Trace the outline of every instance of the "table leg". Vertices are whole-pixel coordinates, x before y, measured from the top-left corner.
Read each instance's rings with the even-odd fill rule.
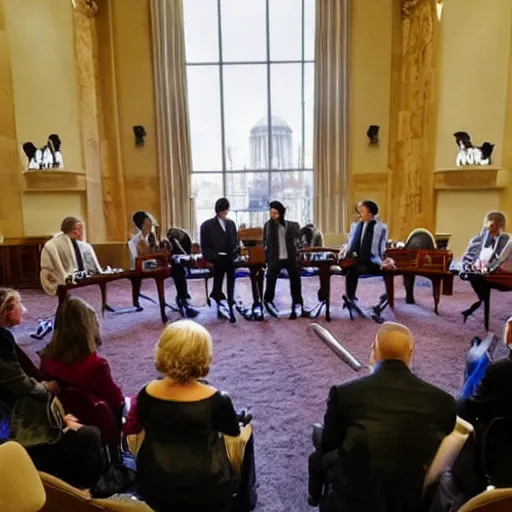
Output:
[[[445,295],[449,296],[453,295],[453,287],[454,275],[452,274],[444,277],[442,281],[442,294]]]
[[[165,277],[155,277],[155,282],[157,289],[160,308],[161,318],[163,323],[165,323],[169,320],[166,314],[165,290]]]
[[[115,310],[107,304],[107,286],[106,288],[107,283],[103,281],[103,282],[98,283],[100,290],[101,295],[102,311],[102,315],[104,315],[105,311],[111,312],[115,312]]]
[[[439,300],[440,302],[441,288],[441,278],[437,277],[430,277],[433,287],[433,293],[435,308],[434,310],[436,314],[439,314],[438,310]]]
[[[132,286],[132,302],[134,307],[138,309],[142,309],[140,305],[140,301],[139,300],[142,280],[138,277],[134,277],[130,279]]]
[[[488,333],[489,329],[489,325],[490,307],[491,289],[488,285],[485,289],[483,296],[484,308],[484,322],[485,328]]]
[[[391,272],[384,272],[384,277],[386,292],[387,297],[389,306],[393,311],[394,309],[394,274]]]

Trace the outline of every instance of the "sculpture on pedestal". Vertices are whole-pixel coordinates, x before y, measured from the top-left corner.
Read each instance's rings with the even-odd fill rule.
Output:
[[[61,150],[61,140],[57,134],[51,134],[48,138],[47,144],[39,149],[31,142],[27,142],[22,145],[23,150],[28,159],[28,169],[31,170],[54,169],[63,169],[64,165]]]
[[[485,142],[479,147],[473,146],[470,135],[466,132],[459,132],[453,133],[459,150],[456,160],[456,166],[477,165],[487,166],[491,164],[491,157],[495,145],[489,142]]]

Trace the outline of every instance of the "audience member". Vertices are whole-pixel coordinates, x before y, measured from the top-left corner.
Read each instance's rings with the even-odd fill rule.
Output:
[[[453,430],[456,422],[455,400],[448,394],[414,375],[411,370],[414,351],[414,342],[411,332],[401,324],[386,322],[379,329],[371,348],[371,375],[332,387],[329,395],[321,439],[317,439],[317,452],[310,457],[310,481],[309,486],[310,504],[315,505],[322,500],[324,486],[331,486],[331,496],[336,504],[332,510],[386,512],[417,512],[421,510],[425,474],[443,438]]]
[[[64,416],[62,428],[50,420],[56,412],[50,409],[50,404],[54,404],[53,395],[58,389],[57,382],[39,382],[24,371],[17,356],[20,350],[17,346],[13,336],[9,329],[21,323],[24,310],[19,294],[12,289],[0,288],[0,401],[10,414],[11,436],[25,446],[35,465],[38,469],[54,475],[76,486],[92,487],[103,469],[103,455],[99,430],[93,427],[83,426],[71,415]]]
[[[252,435],[245,446],[241,474],[237,475],[234,469],[239,461],[229,460],[226,441],[221,434],[237,437],[240,433],[240,420],[228,395],[220,392],[203,380],[208,374],[212,356],[212,344],[210,335],[205,328],[190,320],[183,320],[168,325],[163,332],[156,347],[156,368],[164,377],[149,383],[139,392],[136,403],[131,409],[125,431],[127,435],[138,433],[144,436],[137,458],[140,494],[147,503],[157,511],[195,512],[224,511],[231,501],[234,491],[246,496],[252,493],[254,485],[254,463]],[[247,499],[247,510],[255,506],[251,499]]]
[[[469,438],[456,460],[451,471],[451,476],[457,491],[461,496],[461,501],[465,502],[484,490],[487,484],[480,455],[482,451],[482,442],[489,424],[495,419],[501,417],[512,417],[512,317],[506,322],[504,334],[504,342],[510,352],[508,356],[492,363],[488,366],[473,396],[459,401],[457,405],[458,415],[473,424],[475,431],[473,436]],[[434,510],[442,510],[439,506]],[[443,491],[443,495],[449,494]]]
[[[103,400],[109,405],[118,421],[120,426],[125,401],[124,396],[119,386],[114,382],[108,361],[97,353],[98,348],[102,345],[99,323],[96,313],[92,307],[79,298],[69,296],[60,304],[56,317],[55,330],[51,341],[40,354],[42,373],[62,383],[70,384],[75,386],[92,397]]]

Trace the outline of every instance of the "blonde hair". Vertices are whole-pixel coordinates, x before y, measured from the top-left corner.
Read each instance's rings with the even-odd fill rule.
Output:
[[[21,301],[21,297],[19,293],[15,290],[8,288],[0,288],[0,326],[2,322],[2,316],[8,311],[14,310],[14,304],[18,303],[24,312],[25,309]]]
[[[67,296],[58,308],[55,320],[55,330],[51,341],[40,354],[51,359],[68,363],[72,363],[80,361],[97,350],[102,344],[98,319],[96,312],[91,306],[79,298]]]
[[[209,333],[202,325],[190,320],[180,320],[170,324],[164,329],[156,346],[155,355],[155,366],[158,371],[178,383],[182,384],[208,376],[212,355],[212,341]]]

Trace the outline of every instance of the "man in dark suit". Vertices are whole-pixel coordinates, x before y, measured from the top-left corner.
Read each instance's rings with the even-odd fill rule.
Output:
[[[200,230],[200,241],[202,254],[206,260],[215,269],[213,289],[210,297],[218,303],[218,317],[225,317],[224,312],[226,308],[222,302],[226,299],[221,287],[226,274],[227,288],[227,309],[229,311],[228,320],[233,323],[236,321],[233,310],[234,300],[235,270],[234,260],[238,253],[239,247],[237,229],[235,223],[227,217],[230,206],[229,201],[225,198],[221,198],[216,201],[215,208],[216,215],[202,224]]]
[[[329,483],[344,512],[420,512],[425,474],[443,438],[453,430],[456,422],[456,407],[454,397],[415,376],[410,370],[414,352],[414,343],[411,331],[401,324],[386,322],[380,328],[371,349],[371,375],[332,387],[329,395],[321,439],[317,439],[317,452],[310,457],[310,505],[321,501],[323,485]]]
[[[268,266],[266,287],[264,297],[265,307],[272,316],[278,316],[278,311],[274,304],[275,290],[278,275],[282,269],[286,269],[289,276],[292,299],[292,308],[290,319],[295,319],[302,314],[303,298],[302,299],[300,273],[297,260],[297,247],[300,237],[300,227],[298,223],[285,220],[285,207],[278,201],[271,201],[270,206],[270,219],[265,223],[263,231],[263,243]]]

